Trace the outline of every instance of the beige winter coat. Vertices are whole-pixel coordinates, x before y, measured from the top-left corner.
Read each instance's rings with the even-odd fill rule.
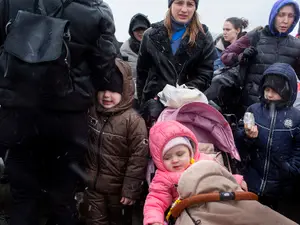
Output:
[[[203,204],[195,205],[187,209],[188,213],[184,210],[177,220],[175,225],[258,225],[293,225],[297,224],[269,208],[256,201],[243,200],[243,201],[212,202]],[[201,161],[196,163],[185,171],[180,178],[178,185],[178,191],[181,199],[185,199],[194,195],[215,192],[227,192],[242,191],[233,176],[224,168],[214,161]]]

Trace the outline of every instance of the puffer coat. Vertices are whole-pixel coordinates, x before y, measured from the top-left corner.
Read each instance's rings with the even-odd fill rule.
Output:
[[[121,60],[117,59],[116,64],[123,75],[124,79],[122,100],[117,106],[110,109],[105,109],[98,104],[90,110],[89,123],[89,140],[90,148],[87,157],[87,172],[89,179],[89,188],[105,195],[116,195],[126,197],[135,200],[139,198],[142,190],[142,185],[145,178],[145,170],[147,165],[148,153],[148,132],[144,121],[135,110],[131,109],[134,93],[134,86],[131,74],[131,69],[129,65]]]

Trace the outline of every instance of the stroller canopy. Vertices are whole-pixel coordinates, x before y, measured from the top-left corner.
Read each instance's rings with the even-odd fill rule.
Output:
[[[235,145],[233,136],[231,128],[229,124],[225,119],[221,113],[211,106],[207,104],[200,102],[193,102],[184,105],[177,109],[167,108],[163,111],[158,119],[158,123],[160,121],[175,120],[181,123],[193,131],[197,138],[198,142],[207,143],[212,143],[216,148],[220,150],[228,153],[234,158],[240,161],[240,157]]]

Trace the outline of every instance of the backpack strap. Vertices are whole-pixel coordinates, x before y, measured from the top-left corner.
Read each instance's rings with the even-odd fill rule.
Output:
[[[261,34],[261,30],[256,30],[252,36],[251,45],[251,46],[256,47],[257,47],[257,45],[260,39]]]
[[[250,46],[252,46],[256,48],[258,43],[260,39],[261,34],[261,30],[256,30],[252,31],[253,32],[248,34],[250,34],[251,41],[250,39]],[[240,74],[242,78],[243,83],[242,90],[245,86],[247,81],[248,76],[248,72],[247,71],[249,67],[250,66],[240,66]]]
[[[51,14],[52,17],[56,17],[61,10],[62,10],[61,15],[65,14],[64,13],[64,10],[74,1],[72,0],[64,0],[66,1],[61,0],[62,4],[59,8],[52,13]]]
[[[62,14],[58,17],[61,17],[63,15],[64,11],[64,9],[68,7],[73,1],[74,0],[59,0],[61,1],[61,5],[53,12],[49,14],[48,15],[48,16],[53,17],[57,17],[60,11],[61,13]],[[38,14],[45,15],[47,15],[46,10],[46,9],[43,2],[45,0],[35,0],[34,3],[34,12]]]

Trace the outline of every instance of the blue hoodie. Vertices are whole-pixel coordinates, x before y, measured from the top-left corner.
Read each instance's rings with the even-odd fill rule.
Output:
[[[290,193],[293,188],[294,182],[300,174],[300,111],[292,106],[296,98],[297,90],[297,82],[296,73],[290,65],[283,63],[275,63],[266,70],[260,86],[261,90],[266,76],[275,74],[284,77],[288,82],[290,89],[290,99],[286,106],[278,110],[276,108],[266,107],[263,102],[254,104],[249,107],[247,111],[252,112],[255,118],[255,122],[258,128],[258,137],[254,139],[247,138],[245,134],[244,128],[237,131],[236,138],[236,145],[242,157],[246,158],[245,155],[250,155],[251,161],[244,175],[245,180],[248,184],[249,190],[262,196],[268,196],[278,198]]]
[[[299,20],[300,14],[299,7],[298,3],[294,0],[279,0],[274,4],[269,17],[269,25],[271,33],[276,36],[286,36],[293,31]],[[275,19],[277,15],[281,8],[287,5],[288,4],[293,4],[295,9],[295,15],[296,13],[295,19],[292,25],[286,33],[279,33],[275,28]]]

